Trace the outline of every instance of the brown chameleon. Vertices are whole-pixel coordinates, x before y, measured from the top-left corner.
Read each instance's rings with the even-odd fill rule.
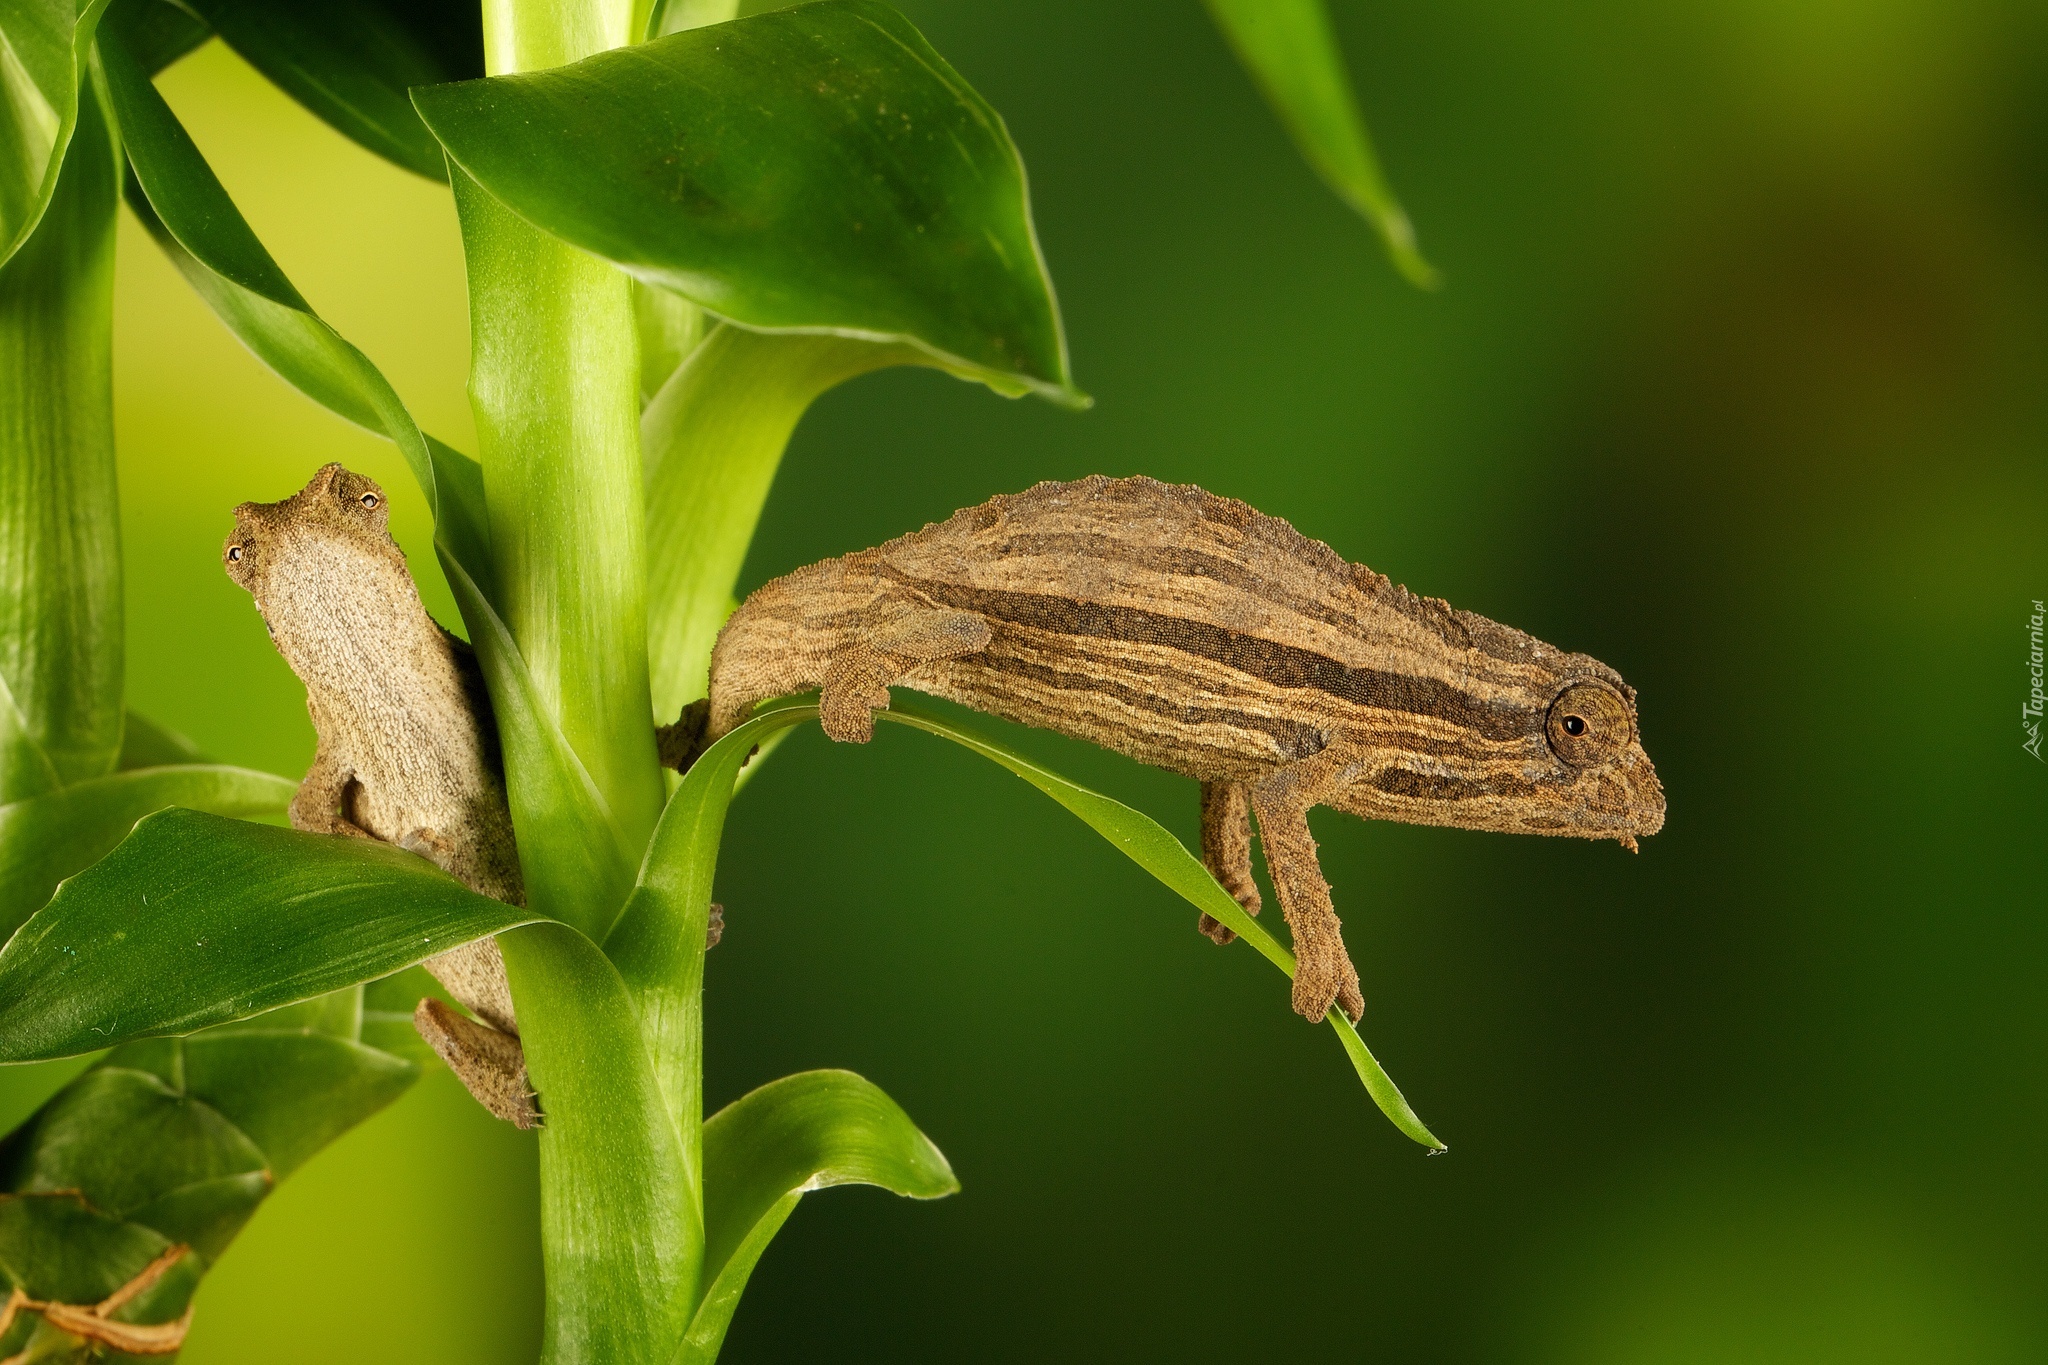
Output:
[[[1364,1005],[1306,818],[1320,804],[1372,818],[1475,829],[1615,839],[1628,848],[1663,825],[1665,796],[1637,737],[1635,693],[1605,664],[1406,590],[1246,505],[1194,487],[1098,476],[996,498],[881,546],[810,566],[764,585],[738,608],[717,638],[708,697],[662,734],[664,756],[680,763],[745,720],[760,700],[819,686],[822,727],[833,740],[864,742],[895,684],[1093,742],[1201,781],[1204,862],[1249,913],[1261,906],[1249,863],[1252,813],[1298,958],[1293,1007],[1316,1020],[1335,1003],[1356,1021]],[[1233,933],[1204,914],[1200,928],[1220,943]]]
[[[484,896],[523,905],[522,881],[486,693],[468,647],[439,627],[423,607],[401,551],[386,530],[388,510],[382,488],[365,477],[329,463],[298,494],[274,504],[240,504],[222,555],[227,574],[251,593],[277,648],[305,686],[318,744],[315,761],[290,805],[290,822],[298,829],[381,840],[413,850]],[[487,1109],[523,1128],[538,1122],[501,954],[487,938],[441,954],[424,964],[451,994],[484,1022],[471,1021],[435,999],[421,1000],[414,1025]]]

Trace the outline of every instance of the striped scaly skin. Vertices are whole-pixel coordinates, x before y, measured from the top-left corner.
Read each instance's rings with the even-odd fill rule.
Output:
[[[822,725],[834,740],[865,742],[892,686],[904,686],[1016,721],[1074,736],[1201,781],[1204,862],[1249,912],[1260,908],[1248,855],[1253,815],[1299,961],[1292,1002],[1299,1013],[1319,1020],[1334,1002],[1356,1022],[1364,1005],[1305,817],[1317,805],[1408,823],[1617,840],[1628,848],[1663,825],[1664,794],[1637,736],[1635,693],[1605,664],[1406,590],[1242,503],[1193,487],[1097,476],[1000,497],[878,547],[806,567],[761,587],[728,620],[712,656],[710,698],[664,735],[664,754],[679,765],[746,719],[760,700],[819,687]],[[1204,915],[1203,931],[1226,943],[1231,932]]]

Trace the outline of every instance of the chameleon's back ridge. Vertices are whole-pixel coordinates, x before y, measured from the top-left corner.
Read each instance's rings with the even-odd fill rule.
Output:
[[[1305,823],[1315,804],[1414,823],[1633,841],[1661,827],[1664,795],[1636,737],[1634,694],[1610,668],[1433,599],[1417,597],[1274,517],[1193,486],[1097,476],[1001,496],[878,547],[812,565],[762,586],[729,619],[713,654],[706,744],[733,729],[764,699],[818,686],[823,727],[833,739],[864,742],[895,684],[1020,722],[1065,733],[1202,781],[1204,861],[1249,911],[1260,904],[1250,872],[1248,811],[1253,812],[1300,961],[1294,1005],[1315,1019],[1335,1002],[1356,1020],[1363,1004]],[[1230,932],[1204,916],[1203,930],[1226,942]]]

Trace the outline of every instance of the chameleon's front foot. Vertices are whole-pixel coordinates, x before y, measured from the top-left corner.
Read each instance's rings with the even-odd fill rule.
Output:
[[[1306,942],[1296,937],[1297,969],[1293,984],[1292,1003],[1295,1011],[1311,1021],[1321,1021],[1333,1005],[1341,1009],[1354,1025],[1363,1015],[1364,1003],[1356,971],[1340,941],[1333,945],[1311,939]]]

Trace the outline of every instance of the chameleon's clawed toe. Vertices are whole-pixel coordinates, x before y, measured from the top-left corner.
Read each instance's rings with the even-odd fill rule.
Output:
[[[1238,937],[1235,931],[1206,912],[1201,912],[1198,921],[1198,928],[1201,933],[1220,946],[1228,945]]]

